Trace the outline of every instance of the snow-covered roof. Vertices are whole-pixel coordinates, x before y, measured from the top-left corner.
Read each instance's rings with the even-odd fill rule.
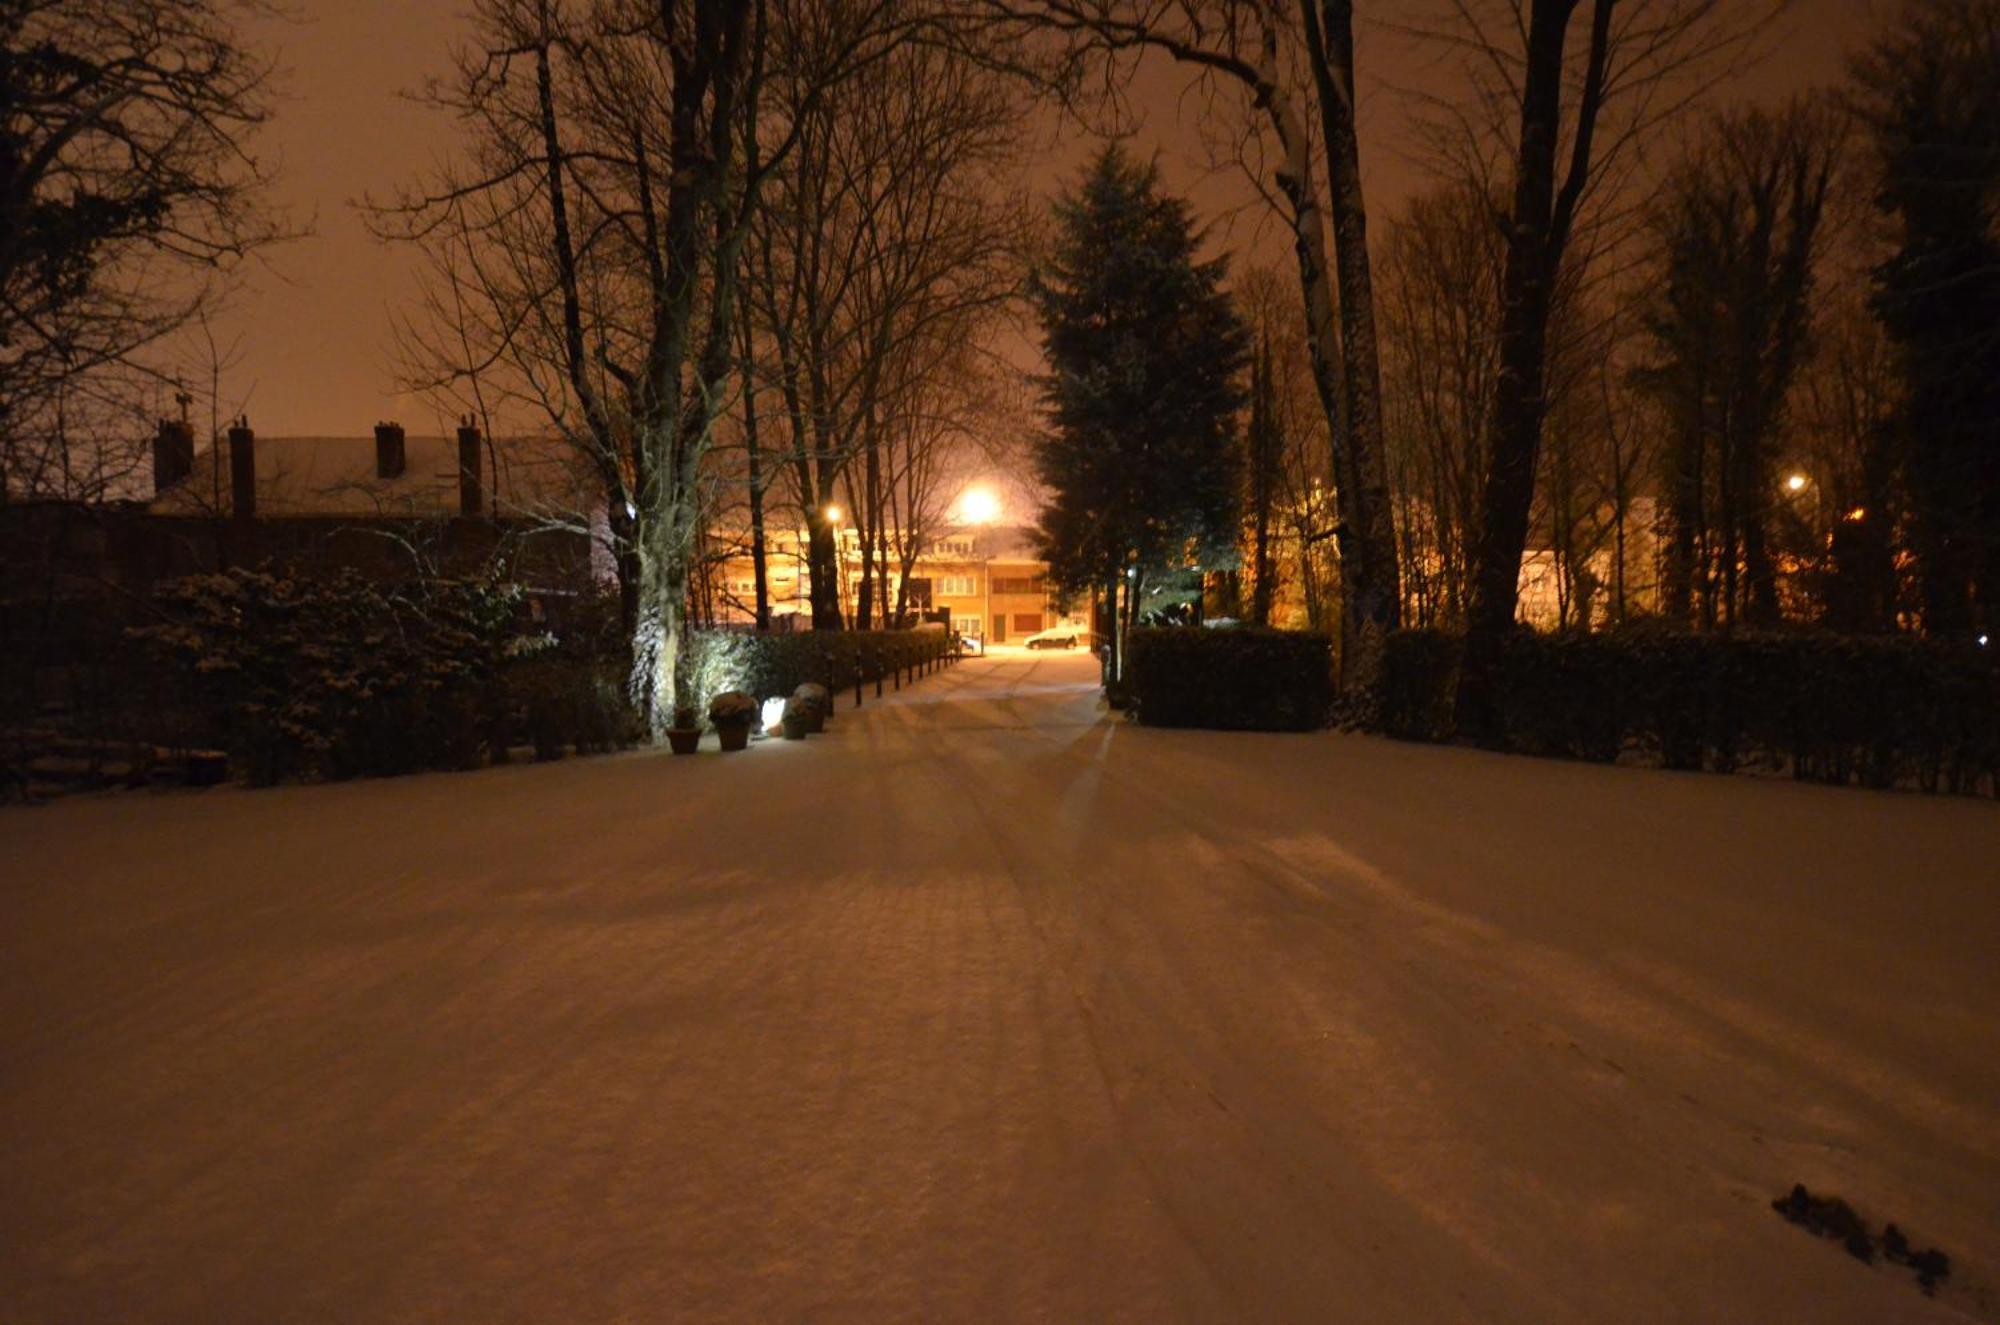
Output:
[[[256,513],[259,518],[316,516],[438,518],[460,513],[458,438],[409,435],[404,440],[405,462],[402,474],[387,479],[378,475],[375,437],[258,437],[254,438]],[[484,503],[500,516],[569,516],[593,510],[588,479],[576,455],[558,441],[541,438],[495,438],[481,447],[481,487]],[[228,443],[198,451],[188,477],[160,491],[149,505],[154,514],[200,516],[228,513],[232,507]]]

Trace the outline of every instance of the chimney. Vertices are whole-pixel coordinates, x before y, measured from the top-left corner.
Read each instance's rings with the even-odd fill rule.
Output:
[[[481,435],[471,416],[464,416],[457,431],[459,467],[459,489],[461,515],[476,516],[482,512]]]
[[[193,462],[194,438],[192,427],[187,421],[162,419],[158,423],[153,449],[153,473],[156,495],[180,482],[190,474]]]
[[[231,482],[232,512],[238,519],[249,519],[255,517],[256,495],[256,473],[254,443],[254,434],[244,417],[240,417],[227,433]]]
[[[375,425],[374,432],[376,448],[376,470],[378,478],[391,479],[399,477],[405,472],[406,462],[405,431],[400,424],[393,422],[382,422]]]

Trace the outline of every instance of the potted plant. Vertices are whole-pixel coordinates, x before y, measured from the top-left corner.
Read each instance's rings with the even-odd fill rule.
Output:
[[[673,724],[666,732],[671,751],[676,755],[695,754],[698,749],[702,729],[693,706],[686,704],[675,707]]]
[[[747,747],[752,727],[757,720],[758,706],[753,697],[741,691],[726,691],[714,696],[709,707],[709,718],[718,735],[721,749],[726,752],[743,750]]]
[[[825,722],[831,715],[832,706],[830,693],[826,686],[812,682],[806,682],[797,687],[787,707],[799,706],[808,732],[815,734],[823,732]]]
[[[813,729],[809,708],[795,697],[785,703],[780,725],[783,738],[787,740],[801,740]]]

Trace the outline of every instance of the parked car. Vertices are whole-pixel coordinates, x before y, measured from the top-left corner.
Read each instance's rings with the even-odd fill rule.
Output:
[[[1027,649],[1075,648],[1080,644],[1082,631],[1076,626],[1062,625],[1027,636],[1023,642]]]

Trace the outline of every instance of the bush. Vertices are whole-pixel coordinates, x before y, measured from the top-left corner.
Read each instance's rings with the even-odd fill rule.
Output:
[[[346,569],[321,579],[264,570],[237,569],[162,584],[154,596],[162,621],[130,632],[181,682],[207,742],[228,750],[236,767],[254,786],[302,776],[332,779],[479,766],[525,734],[541,758],[555,757],[571,744],[581,751],[608,749],[630,740],[630,725],[615,681],[590,659],[566,657],[544,637],[522,633],[517,591],[495,582],[433,581],[389,587]]]
[[[1383,662],[1372,709],[1374,724],[1386,734],[1410,740],[1433,741],[1447,739],[1452,731],[1453,689],[1460,660],[1460,641],[1439,631],[1407,630],[1393,633],[1385,640]]]
[[[1502,653],[1498,695],[1504,741],[1515,751],[1606,761],[1626,756],[1674,769],[1729,771],[1752,765],[1788,770],[1799,780],[2000,794],[2000,657],[1985,649],[1906,636],[1853,637],[1816,633],[1745,632],[1711,635],[1634,627],[1596,635],[1539,635],[1523,630],[1508,639]],[[1427,741],[1448,738],[1460,647],[1457,638],[1432,631],[1403,631],[1389,639],[1374,708],[1380,728],[1388,734]]]
[[[790,697],[802,684],[817,683],[834,692],[947,656],[951,647],[949,631],[934,627],[895,631],[801,631],[776,635],[713,631],[696,633],[691,642],[691,672],[697,705],[705,706],[714,695],[733,688],[745,691],[758,700]]]
[[[1325,725],[1333,704],[1332,643],[1325,634],[1233,627],[1139,629],[1129,633],[1125,680],[1138,720],[1145,725],[1254,730],[1309,730]]]
[[[506,748],[523,733],[539,762],[560,759],[572,747],[579,754],[607,752],[634,744],[637,738],[634,720],[624,697],[619,669],[557,654],[519,659],[508,666],[502,676],[500,732],[489,744],[494,762],[504,762]]]

